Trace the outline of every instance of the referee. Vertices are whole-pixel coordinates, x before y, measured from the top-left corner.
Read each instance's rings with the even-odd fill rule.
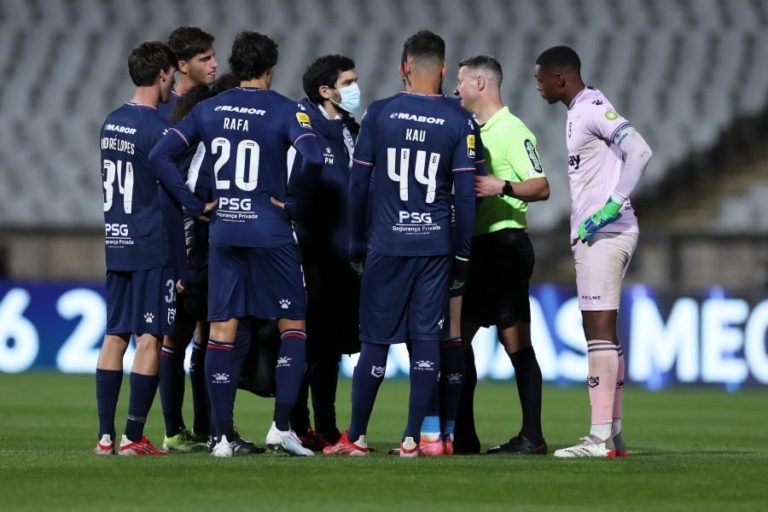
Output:
[[[549,196],[549,187],[536,150],[536,139],[527,127],[503,105],[500,93],[503,69],[494,57],[481,55],[459,62],[457,91],[463,107],[476,115],[485,152],[487,176],[477,176],[475,184],[477,196],[484,199],[479,203],[474,227],[469,275],[462,313],[462,338],[470,343],[480,327],[496,326],[499,340],[503,345],[514,367],[522,412],[522,427],[519,433],[508,441],[488,450],[489,454],[547,454],[547,448],[541,428],[542,376],[531,342],[530,327],[529,285],[534,265],[534,251],[526,231],[526,214],[529,202],[546,200]],[[468,361],[461,409],[457,420],[455,446],[456,452],[479,452],[479,442],[475,433],[472,405],[476,374],[471,344],[467,350]]]

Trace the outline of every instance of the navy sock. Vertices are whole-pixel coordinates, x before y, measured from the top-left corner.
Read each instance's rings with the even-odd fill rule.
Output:
[[[441,420],[440,416],[441,390],[438,384],[433,392],[428,404],[423,422],[420,429],[421,434],[438,435],[441,433]]]
[[[536,444],[543,442],[541,425],[542,389],[542,376],[533,347],[528,347],[510,355],[509,356],[515,371],[516,381],[522,412],[522,428],[520,433]]]
[[[148,414],[157,391],[159,378],[155,376],[144,375],[131,372],[130,377],[130,395],[128,413],[128,417],[125,429],[125,434],[128,439],[133,442],[137,442],[141,440],[144,428]]]
[[[116,408],[123,376],[123,372],[119,370],[108,370],[96,369],[96,383],[97,407],[99,422],[99,439],[105,434],[110,435],[114,441],[116,436],[114,422]]]
[[[232,360],[233,342],[222,342],[210,339],[207,346],[205,361],[205,368],[207,379],[207,388],[210,405],[212,434],[216,436],[227,435],[230,439],[233,429],[233,393],[231,387],[237,384],[232,381]]]
[[[435,394],[439,384],[440,366],[440,351],[438,342],[418,342],[411,345],[410,393],[408,421],[403,437],[411,437],[418,442],[420,438],[421,427],[429,407],[430,401]]]
[[[159,360],[159,388],[162,408],[165,424],[165,434],[170,437],[176,435],[182,426],[182,418],[181,409],[182,403],[179,399],[178,387],[179,387],[178,373],[175,348],[171,346],[162,345]],[[181,383],[182,389],[184,384],[183,379]]]
[[[454,338],[440,343],[441,372],[440,391],[441,430],[445,434],[453,434],[460,401],[465,369],[465,357],[463,344],[461,338]]]
[[[352,392],[352,415],[348,438],[353,442],[366,433],[368,424],[376,397],[377,393],[385,374],[389,344],[381,344],[362,342],[360,356],[353,373]]]
[[[195,434],[200,435],[207,436],[210,429],[209,408],[206,384],[205,371],[205,363],[206,345],[195,339],[192,352],[189,372],[192,390],[194,417],[193,427]]]
[[[296,403],[306,370],[306,334],[304,330],[296,329],[292,329],[281,332],[281,345],[276,366],[276,393],[274,419],[278,430],[285,431],[290,429],[290,420],[293,408]]]
[[[314,411],[315,429],[318,433],[331,442],[336,441],[340,435],[336,421],[336,411],[335,406],[339,366],[338,359],[327,357],[319,361],[311,368],[309,379],[312,395],[312,403]]]
[[[248,355],[251,346],[252,334],[251,323],[250,319],[241,318],[238,324],[233,349],[232,356],[233,364],[232,369],[233,391],[233,403],[242,371],[243,364]]]
[[[292,429],[298,433],[305,433],[310,427],[310,423],[308,402],[309,392],[309,376],[313,369],[313,365],[308,365],[307,370],[298,393],[297,399],[291,413],[290,424]]]
[[[186,427],[183,417],[182,407],[184,402],[185,390],[185,379],[186,375],[184,367],[184,362],[186,354],[186,345],[184,345],[175,349],[175,358],[174,356],[175,372],[174,401],[177,406],[178,421],[180,428],[186,428]]]

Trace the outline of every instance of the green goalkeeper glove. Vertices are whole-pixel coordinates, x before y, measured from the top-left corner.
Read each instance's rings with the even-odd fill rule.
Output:
[[[594,235],[603,227],[621,218],[620,211],[622,207],[622,203],[617,202],[610,197],[605,205],[595,213],[580,223],[578,231],[578,237],[584,243],[589,243]]]

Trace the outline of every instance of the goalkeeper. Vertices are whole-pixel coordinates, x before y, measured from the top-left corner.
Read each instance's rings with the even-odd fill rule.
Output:
[[[643,138],[626,119],[619,115],[601,92],[584,84],[580,74],[580,59],[573,49],[563,46],[549,48],[539,56],[536,62],[537,87],[542,97],[551,104],[561,102],[567,106],[566,140],[569,156],[569,179],[572,204],[571,223],[571,238],[576,270],[578,298],[588,350],[588,382],[591,411],[591,431],[579,444],[555,451],[555,457],[602,457],[627,455],[621,432],[624,368],[623,352],[616,332],[622,280],[635,249],[639,232],[638,225],[629,197],[643,173],[651,156],[651,150]]]

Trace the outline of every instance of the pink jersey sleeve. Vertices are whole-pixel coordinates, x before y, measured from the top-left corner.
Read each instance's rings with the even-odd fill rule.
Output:
[[[590,105],[587,110],[586,128],[588,132],[610,144],[614,144],[618,145],[626,130],[631,129],[630,123],[615,111],[612,106],[603,104],[604,105]]]

